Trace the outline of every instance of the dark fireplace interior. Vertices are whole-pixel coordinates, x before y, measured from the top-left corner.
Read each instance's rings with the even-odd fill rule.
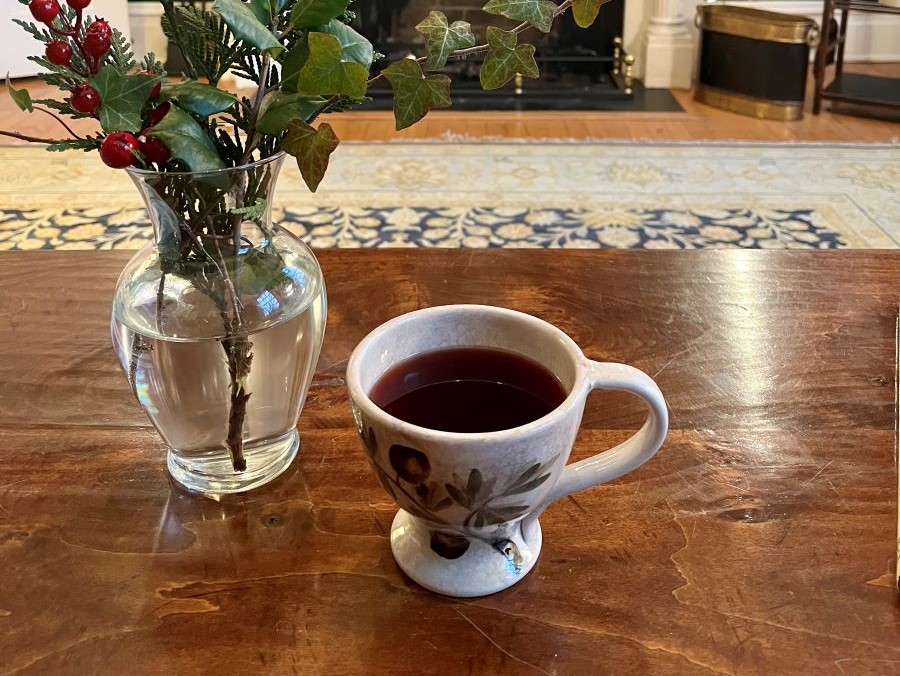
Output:
[[[569,12],[557,19],[551,32],[545,35],[534,29],[521,34],[520,40],[536,45],[536,56],[542,75],[540,79],[513,81],[497,92],[482,92],[478,82],[480,59],[475,57],[448,62],[445,72],[453,78],[454,108],[462,109],[531,110],[564,109],[580,110],[645,109],[646,94],[639,82],[625,81],[624,52],[616,59],[614,40],[622,35],[625,0],[612,0],[602,6],[598,19],[591,28],[578,28]],[[510,28],[516,24],[481,11],[486,0],[356,0],[352,6],[357,15],[355,28],[369,39],[385,57],[384,64],[412,54],[420,56],[424,53],[423,38],[414,28],[433,8],[443,11],[449,21],[464,20],[471,23],[477,39],[482,43],[487,24]],[[369,91],[374,99],[372,107],[389,107],[389,92],[384,85]]]

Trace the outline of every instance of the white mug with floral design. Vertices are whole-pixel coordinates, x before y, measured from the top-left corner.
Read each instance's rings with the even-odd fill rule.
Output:
[[[354,416],[369,459],[381,483],[401,508],[394,520],[390,538],[394,557],[406,575],[427,589],[450,596],[471,597],[495,593],[519,581],[535,565],[543,541],[538,517],[549,504],[571,493],[606,482],[637,468],[656,454],[666,435],[668,420],[666,403],[656,383],[644,373],[625,364],[593,362],[585,357],[575,342],[559,329],[531,315],[497,307],[476,305],[451,305],[428,308],[397,317],[375,329],[355,348],[348,365],[347,380]],[[393,367],[423,353],[456,348],[486,348],[512,353],[544,367],[562,384],[564,400],[546,415],[520,426],[490,432],[449,432],[417,426],[386,413],[370,396],[379,379]],[[595,389],[629,391],[644,399],[650,410],[645,424],[627,442],[567,466],[589,392]]]

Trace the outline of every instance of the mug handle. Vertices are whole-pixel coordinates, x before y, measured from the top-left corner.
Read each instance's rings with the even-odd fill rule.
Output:
[[[559,479],[543,502],[526,521],[533,522],[542,511],[553,502],[572,493],[610,481],[635,469],[653,457],[662,444],[668,430],[668,411],[665,399],[656,383],[643,371],[624,364],[595,362],[586,359],[590,389],[628,391],[642,398],[649,405],[649,414],[642,428],[627,440],[617,446],[565,467]]]

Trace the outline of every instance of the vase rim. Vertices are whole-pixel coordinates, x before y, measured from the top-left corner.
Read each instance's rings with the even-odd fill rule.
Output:
[[[124,168],[128,174],[141,177],[169,175],[185,175],[198,176],[211,175],[253,169],[277,161],[282,160],[286,154],[284,151],[279,151],[274,154],[249,163],[233,167],[226,167],[205,171],[161,171],[149,170],[131,166]]]

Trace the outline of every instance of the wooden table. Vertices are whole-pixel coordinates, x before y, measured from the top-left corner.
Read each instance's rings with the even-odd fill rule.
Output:
[[[129,254],[121,252],[0,253],[0,674],[479,674],[895,674],[900,664],[900,614],[892,573],[896,550],[895,343],[900,255],[890,252],[618,252],[390,250],[320,252],[330,297],[326,344],[301,422],[302,454],[285,476],[254,493],[217,502],[187,495],[168,484],[163,446],[136,405],[109,345],[107,319],[114,282]],[[466,601],[437,597],[405,579],[392,560],[386,535],[395,510],[367,467],[352,422],[341,375],[351,349],[370,329],[397,314],[427,305],[481,301],[531,312],[567,330],[593,359],[628,361],[655,376],[672,407],[671,432],[657,458],[622,479],[556,504],[542,518],[545,540],[541,561],[521,584],[497,595]],[[590,399],[574,457],[584,457],[623,438],[643,420],[640,405],[623,395],[597,394]]]

